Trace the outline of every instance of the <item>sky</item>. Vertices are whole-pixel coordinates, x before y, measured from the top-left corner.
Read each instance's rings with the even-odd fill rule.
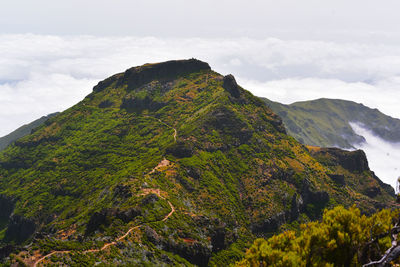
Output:
[[[336,0],[279,0],[216,1],[150,0],[146,1],[120,0],[58,0],[1,0],[0,8],[0,137],[22,125],[49,113],[66,109],[79,101],[91,91],[98,81],[128,68],[146,63],[194,57],[209,63],[214,70],[222,74],[233,74],[242,86],[257,95],[287,104],[293,102],[325,97],[351,100],[379,110],[393,117],[400,118],[399,92],[400,84],[400,34],[398,30],[400,2],[392,0],[354,0],[350,1]],[[397,147],[388,145],[394,149],[393,155],[400,152]]]

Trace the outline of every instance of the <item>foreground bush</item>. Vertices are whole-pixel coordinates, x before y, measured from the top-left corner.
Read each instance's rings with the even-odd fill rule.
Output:
[[[398,215],[398,212],[387,210],[383,210],[369,217],[360,214],[360,210],[354,206],[348,209],[338,206],[331,210],[325,210],[321,222],[312,222],[301,226],[300,232],[288,231],[272,237],[267,240],[258,238],[248,250],[244,259],[236,264],[238,266],[359,266],[381,258],[385,251],[391,247],[391,241],[390,234]]]

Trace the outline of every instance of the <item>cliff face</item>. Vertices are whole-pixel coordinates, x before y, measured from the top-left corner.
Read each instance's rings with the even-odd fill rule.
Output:
[[[393,201],[393,196],[368,168],[363,158],[337,151],[308,149],[286,134],[282,120],[261,101],[239,86],[232,75],[223,76],[211,70],[207,64],[196,59],[143,65],[113,76],[98,84],[90,95],[73,107],[59,114],[0,154],[0,195],[13,200],[12,213],[2,214],[3,241],[5,245],[15,242],[26,244],[34,240],[19,256],[30,255],[33,262],[53,251],[65,251],[53,259],[45,258],[43,262],[53,261],[58,264],[93,264],[100,261],[106,264],[140,265],[147,264],[224,265],[239,258],[244,244],[258,236],[265,236],[303,220],[319,217],[323,209],[340,203],[346,206],[357,204],[366,212],[370,212]],[[338,187],[338,183],[346,184],[346,188]],[[23,234],[15,235],[23,227]]]
[[[354,146],[365,141],[364,137],[356,134],[349,123],[360,123],[365,128],[370,130],[373,134],[386,141],[395,143],[400,142],[400,120],[386,115],[376,109],[372,109],[360,104],[350,101],[334,99],[320,99],[309,101],[298,102],[288,105],[274,102],[264,98],[265,103],[282,118],[289,134],[304,144],[326,147],[331,147],[354,148]]]

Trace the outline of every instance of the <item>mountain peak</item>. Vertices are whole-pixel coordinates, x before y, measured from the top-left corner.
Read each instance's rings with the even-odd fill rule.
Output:
[[[128,90],[132,90],[155,79],[162,80],[167,80],[175,78],[179,76],[185,75],[190,73],[197,72],[204,70],[211,70],[211,69],[208,63],[192,58],[193,59],[179,60],[174,60],[158,63],[149,63],[139,66],[130,68],[123,73],[116,74],[105,80],[100,82],[92,89],[96,92],[101,91],[107,87],[111,84],[116,81],[121,84],[125,82],[128,86]]]

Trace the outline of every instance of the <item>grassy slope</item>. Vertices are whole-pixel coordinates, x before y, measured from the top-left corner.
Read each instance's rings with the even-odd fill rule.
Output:
[[[372,212],[383,203],[393,201],[391,191],[384,188],[368,169],[353,171],[344,168],[330,156],[324,155],[316,160],[307,148],[285,134],[279,118],[266,107],[262,101],[240,88],[240,97],[234,97],[222,87],[224,77],[208,69],[163,81],[154,77],[153,81],[137,88],[130,88],[123,80],[123,73],[113,77],[101,91],[93,92],[78,104],[49,120],[32,134],[18,141],[0,154],[0,194],[15,200],[14,216],[19,215],[36,223],[36,241],[21,255],[44,254],[54,250],[72,249],[77,251],[101,246],[107,241],[113,240],[133,225],[144,224],[133,235],[116,247],[97,254],[70,254],[51,258],[53,262],[88,264],[101,260],[106,263],[143,264],[193,263],[202,265],[207,263],[221,265],[240,258],[244,244],[254,238],[278,230],[278,226],[295,227],[294,219],[305,220],[318,217],[322,209],[340,203],[348,206],[355,203],[365,211]],[[115,209],[107,215],[107,220],[88,235],[88,224],[93,213]],[[141,214],[126,222],[118,218],[114,210],[127,211],[134,206]],[[161,189],[166,198],[154,198],[148,201],[141,193],[148,188]],[[0,232],[4,243],[16,242],[8,221]],[[160,221],[170,210],[167,199],[175,206],[176,212],[165,222]],[[329,174],[345,175],[346,185],[340,185]],[[167,157],[171,164],[156,171],[151,170]],[[378,193],[371,198],[365,194],[371,188],[378,188]],[[175,142],[172,127],[179,133]],[[21,224],[13,223],[17,230]]]
[[[53,113],[46,116],[44,116],[28,124],[24,125],[20,127],[14,131],[6,135],[7,136],[0,137],[0,151],[3,150],[9,145],[13,142],[25,136],[30,134],[33,129],[38,127],[40,126],[46,121],[50,118],[58,114],[59,113]]]
[[[333,146],[347,148],[351,148],[353,144],[363,141],[363,138],[354,133],[348,122],[359,122],[379,136],[384,139],[391,142],[400,142],[400,120],[393,118],[382,113],[376,109],[371,109],[363,105],[349,101],[332,99],[321,99],[310,101],[298,102],[288,105],[277,103],[264,98],[268,106],[282,118],[289,134],[304,144],[320,146],[324,147]]]

